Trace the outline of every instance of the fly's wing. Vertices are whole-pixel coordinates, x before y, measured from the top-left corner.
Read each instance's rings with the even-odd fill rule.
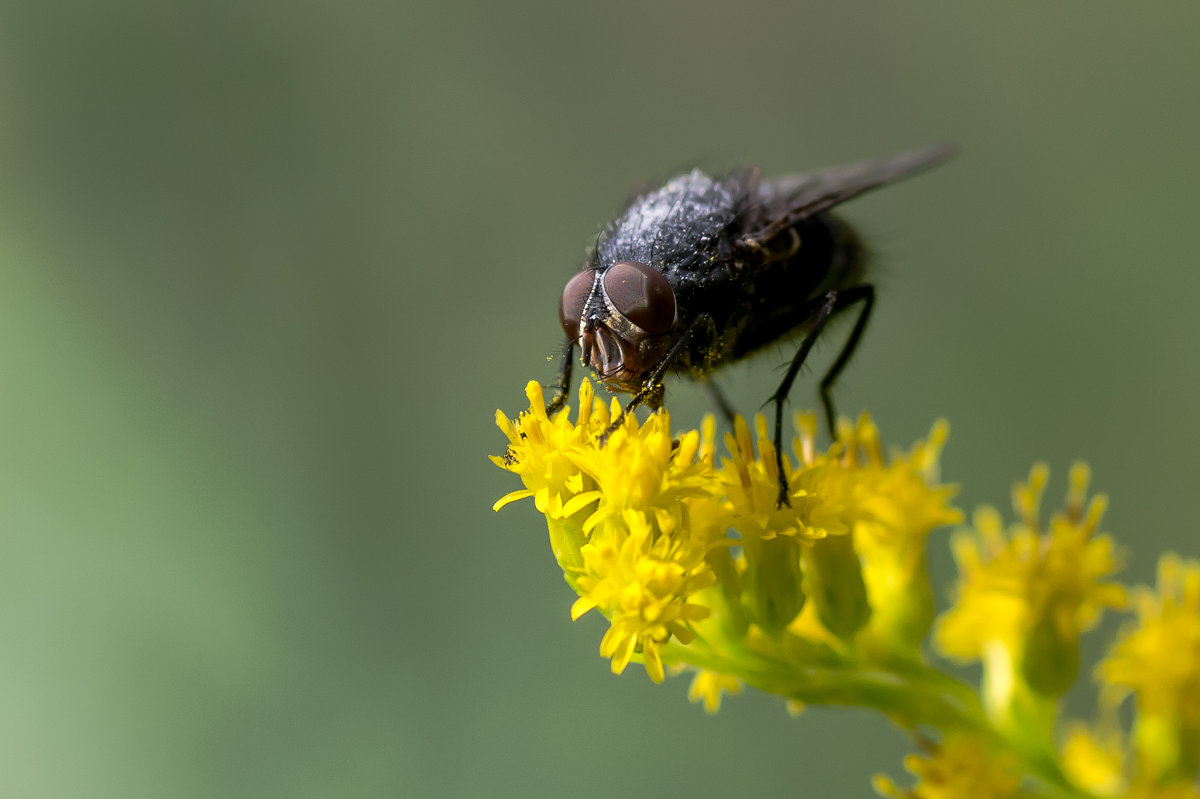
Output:
[[[958,147],[950,142],[884,159],[828,168],[812,173],[763,180],[758,184],[753,201],[755,206],[750,223],[745,229],[744,240],[755,245],[764,244],[777,235],[804,220],[873,189],[925,170],[944,161],[957,152]]]

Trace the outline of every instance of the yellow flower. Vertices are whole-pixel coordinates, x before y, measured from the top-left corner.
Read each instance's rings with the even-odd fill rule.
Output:
[[[829,497],[821,494],[820,468],[805,468],[798,472],[794,471],[786,454],[783,460],[789,487],[789,505],[777,506],[779,487],[774,445],[767,433],[766,419],[760,414],[755,417],[757,449],[752,441],[748,426],[740,416],[735,419],[735,433],[726,435],[725,442],[731,456],[721,459],[720,475],[724,492],[733,511],[733,524],[744,539],[772,539],[779,535],[805,540],[815,540],[831,534],[845,534],[849,529],[843,519],[843,508],[830,504]]]
[[[1105,696],[1112,704],[1131,693],[1136,696],[1137,708],[1134,736],[1142,779],[1157,782],[1192,781],[1200,763],[1200,562],[1183,560],[1171,554],[1160,558],[1157,591],[1142,589],[1135,594],[1138,624],[1122,634],[1097,669],[1097,676],[1106,687]]]
[[[1103,724],[1094,729],[1077,725],[1060,738],[1061,698],[1077,674],[1080,635],[1097,625],[1104,610],[1125,606],[1125,588],[1111,579],[1119,564],[1114,542],[1098,530],[1106,499],[1087,496],[1089,470],[1078,463],[1071,469],[1066,507],[1043,523],[1038,516],[1048,471],[1039,465],[1013,490],[1017,521],[1007,528],[999,513],[985,507],[952,542],[960,573],[955,604],[939,619],[934,644],[950,658],[985,661],[982,697],[926,660],[922,645],[933,614],[924,547],[932,529],[961,519],[950,503],[955,489],[938,483],[937,462],[948,428],[941,422],[909,451],[886,455],[870,417],[841,423],[831,447],[817,450],[815,416],[798,413],[791,455],[781,458],[791,504],[776,508],[779,466],[766,421],[737,419],[718,463],[711,416],[697,429],[673,435],[665,409],[641,422],[631,413],[603,439],[621,405],[606,406],[583,381],[578,414],[546,415],[540,387],[527,386],[530,408],[513,421],[498,412],[508,451],[493,460],[525,483],[494,506],[530,496],[547,523],[555,556],[578,597],[570,608],[573,620],[595,610],[610,621],[599,650],[617,674],[638,660],[654,682],[689,669],[695,672],[688,697],[715,713],[724,695],[752,685],[791,702],[873,707],[909,730],[938,729],[943,738],[905,761],[917,784],[904,790],[883,776],[874,782],[879,793],[900,799],[1007,798],[1018,796],[1028,774],[1030,795],[1150,799],[1200,799],[1194,780],[1200,769],[1200,562],[1162,558],[1157,589],[1136,592],[1137,624],[1124,631],[1098,669]],[[1130,732],[1119,726],[1129,696],[1136,699]]]
[[[1067,512],[1053,514],[1047,530],[1038,521],[1038,508],[1049,472],[1042,464],[1034,467],[1028,483],[1016,486],[1014,503],[1021,520],[1005,533],[999,513],[985,508],[975,516],[975,531],[956,535],[952,544],[960,573],[956,604],[941,618],[934,638],[943,654],[963,661],[987,656],[990,667],[996,659],[1008,658],[1022,669],[1021,675],[1039,692],[1058,695],[1075,677],[1079,634],[1095,626],[1104,608],[1122,608],[1125,598],[1123,586],[1104,581],[1120,567],[1111,537],[1094,534],[1105,506],[1104,497],[1096,497],[1084,508],[1089,470],[1080,463],[1072,468]]]
[[[509,503],[527,497],[533,497],[538,511],[553,519],[572,515],[563,510],[570,500],[593,487],[570,456],[577,450],[594,445],[596,439],[610,422],[604,403],[594,397],[590,383],[584,380],[579,389],[580,409],[577,424],[571,424],[566,408],[552,420],[547,417],[541,386],[533,380],[527,384],[526,393],[531,409],[522,413],[517,421],[509,420],[501,411],[497,411],[496,422],[509,441],[505,456],[490,458],[495,464],[518,475],[525,485],[524,489],[508,493],[493,505],[493,510],[498,510]]]
[[[662,681],[661,648],[673,637],[685,642],[694,636],[687,625],[709,615],[709,609],[690,599],[717,579],[705,557],[713,547],[725,544],[726,514],[717,499],[719,482],[712,465],[712,426],[672,439],[667,412],[653,413],[642,426],[631,413],[605,443],[600,440],[610,417],[585,380],[580,389],[581,412],[574,426],[565,410],[552,420],[545,415],[540,387],[531,382],[526,390],[532,407],[514,423],[499,413],[497,422],[510,441],[506,457],[492,459],[499,465],[520,475],[527,489],[507,495],[495,507],[530,495],[547,518],[557,558],[580,597],[571,608],[574,619],[597,607],[612,623],[601,644],[601,656],[611,658],[614,672],[621,672],[639,652],[652,679]]]
[[[1165,555],[1160,559],[1157,591],[1141,590],[1135,594],[1134,603],[1139,617],[1137,627],[1126,631],[1097,670],[1098,677],[1108,685],[1136,694],[1140,713],[1154,713],[1177,710],[1189,723],[1200,723],[1200,562],[1180,560],[1176,555]]]
[[[688,500],[712,498],[718,490],[717,480],[711,464],[697,459],[701,446],[701,434],[697,431],[686,432],[677,441],[671,437],[669,415],[664,410],[650,416],[644,425],[638,426],[636,418],[630,414],[603,447],[597,441],[588,446],[576,446],[570,453],[570,458],[597,487],[595,491],[582,493],[574,499],[573,508],[598,500],[598,507],[583,524],[584,533],[589,533],[608,518],[633,511],[651,515],[662,532],[669,533],[681,525]]]
[[[647,672],[653,681],[661,682],[664,676],[660,650],[673,637],[687,644],[694,636],[686,624],[707,617],[709,608],[688,601],[691,596],[714,582],[715,578],[705,559],[708,545],[693,546],[689,540],[656,533],[647,517],[635,510],[623,514],[624,529],[601,538],[595,538],[582,548],[584,568],[577,582],[583,593],[571,608],[572,620],[577,619],[594,608],[599,608],[610,618],[611,626],[601,642],[600,654],[612,659],[612,672],[621,673],[637,651],[642,653]]]
[[[663,648],[672,640],[671,662],[688,664],[688,642],[701,635],[705,657],[738,657],[749,650],[748,663],[775,649],[785,658],[829,655],[829,644],[848,645],[872,613],[855,541],[861,529],[873,573],[891,592],[878,592],[878,602],[889,604],[885,619],[904,616],[903,594],[918,582],[913,572],[929,529],[956,516],[946,503],[951,490],[932,485],[944,430],[906,456],[884,458],[875,427],[866,415],[825,453],[817,452],[815,416],[798,416],[797,462],[784,458],[791,506],[776,507],[779,476],[765,418],[755,418],[755,436],[740,417],[725,441],[729,453],[715,465],[714,422],[706,418],[701,430],[672,435],[668,413],[659,410],[641,423],[630,413],[603,443],[600,438],[620,406],[608,411],[585,380],[579,391],[580,411],[575,421],[567,410],[548,418],[538,384],[526,388],[531,407],[513,422],[500,412],[496,420],[508,439],[508,451],[494,462],[521,477],[525,486],[496,502],[496,507],[530,496],[547,521],[555,556],[579,598],[571,610],[575,619],[595,608],[611,621],[600,650],[618,673],[639,658],[655,681],[663,678]],[[791,628],[806,604],[806,585],[814,592],[810,626]]]
[[[1062,754],[1064,770],[1074,783],[1095,794],[1107,797],[1115,796],[1124,789],[1126,784],[1123,772],[1125,757],[1125,741],[1120,729],[1113,724],[1103,733],[1094,731],[1084,724],[1076,723],[1069,728]]]
[[[705,711],[710,714],[716,713],[719,709],[723,695],[727,693],[731,695],[739,694],[743,689],[743,683],[738,677],[704,669],[697,669],[689,690],[688,697],[692,703],[703,703]]]
[[[862,575],[872,613],[869,627],[884,644],[916,650],[926,633],[933,616],[933,599],[925,566],[925,541],[933,529],[961,521],[961,513],[949,504],[957,488],[938,485],[938,458],[949,432],[948,424],[939,421],[933,428],[927,440],[917,442],[910,452],[884,456],[877,427],[866,413],[853,425],[843,422],[838,431],[838,446],[830,450],[823,486],[831,501],[847,509],[845,517],[852,527],[854,548],[862,561]],[[815,419],[799,417],[796,425],[806,433],[815,427]],[[813,449],[807,434],[797,443],[802,452]]]
[[[888,572],[899,569],[893,577],[910,577],[924,568],[923,554],[927,535],[935,528],[960,522],[963,516],[948,503],[957,491],[956,487],[936,485],[938,476],[937,461],[949,431],[948,424],[940,422],[934,426],[927,441],[919,441],[909,453],[885,458],[880,443],[878,429],[865,414],[854,428],[844,427],[839,436],[846,449],[840,459],[853,479],[849,503],[853,510],[855,541],[865,558],[877,558],[882,562],[878,569]]]
[[[911,755],[905,759],[905,768],[917,778],[917,784],[908,790],[901,790],[888,777],[876,776],[873,786],[880,795],[898,799],[1006,799],[1017,795],[1022,779],[1013,759],[993,753],[979,737],[952,733],[940,744],[927,746],[929,752],[927,756]]]

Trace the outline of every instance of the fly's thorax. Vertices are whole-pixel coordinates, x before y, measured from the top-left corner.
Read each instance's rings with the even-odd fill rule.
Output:
[[[677,321],[677,307],[674,293],[666,276],[649,265],[634,261],[622,261],[604,269],[589,266],[568,281],[560,303],[560,320],[567,336],[580,342],[584,364],[592,367],[605,383],[625,390],[637,390],[646,375],[658,362],[669,346],[671,332]]]
[[[617,217],[606,226],[596,243],[596,262],[602,265],[624,262],[641,262],[666,271],[668,265],[698,270],[713,254],[722,254],[733,244],[728,235],[735,227],[737,211],[744,192],[737,181],[715,179],[699,170],[677,176],[657,190],[639,196]]]

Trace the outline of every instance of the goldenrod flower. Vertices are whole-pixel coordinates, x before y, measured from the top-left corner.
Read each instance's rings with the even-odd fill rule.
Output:
[[[736,421],[719,459],[711,417],[697,430],[673,433],[665,409],[640,422],[629,414],[605,441],[600,438],[621,407],[604,405],[584,380],[575,417],[566,409],[549,418],[539,386],[526,388],[531,407],[516,420],[497,414],[509,450],[493,460],[525,483],[494,506],[530,496],[547,522],[554,554],[577,597],[571,608],[572,619],[596,610],[610,621],[599,650],[618,673],[637,660],[655,682],[686,669],[696,672],[688,696],[711,713],[746,684],[778,695],[797,708],[805,704],[839,704],[875,708],[907,729],[940,729],[943,742],[905,761],[918,780],[909,790],[878,777],[879,792],[907,799],[1038,796],[1120,799],[1200,799],[1193,782],[1200,767],[1200,563],[1163,558],[1157,590],[1136,593],[1139,624],[1124,633],[1099,668],[1104,726],[1058,729],[1061,697],[1076,676],[1080,635],[1097,624],[1104,610],[1125,605],[1125,588],[1111,579],[1120,561],[1111,537],[1097,533],[1106,500],[1087,497],[1088,470],[1072,467],[1065,511],[1038,518],[1048,471],[1040,465],[1013,491],[1017,522],[1007,529],[996,510],[981,509],[972,529],[952,539],[960,576],[955,604],[940,618],[933,641],[950,658],[984,661],[983,696],[929,664],[922,651],[934,607],[924,555],[929,532],[961,518],[950,504],[955,488],[939,484],[936,464],[948,430],[943,422],[909,451],[887,455],[870,417],[840,424],[832,446],[818,450],[814,416],[796,415],[797,437],[782,458],[790,504],[777,506],[778,465],[764,417]],[[1130,694],[1136,698],[1134,727],[1128,733],[1117,724],[1119,703]]]
[[[549,420],[543,409],[544,399],[536,382],[526,387],[531,406],[515,423],[498,413],[498,423],[510,441],[507,455],[492,461],[522,477],[527,489],[510,493],[494,507],[532,495],[539,509],[546,515],[558,560],[580,597],[572,607],[573,619],[598,608],[612,623],[600,646],[601,655],[611,659],[613,672],[620,673],[639,652],[652,680],[663,680],[661,649],[672,637],[691,641],[690,623],[706,617],[711,611],[691,598],[717,579],[706,559],[711,549],[725,543],[724,513],[715,499],[719,484],[711,462],[711,425],[707,437],[694,430],[676,441],[671,437],[669,416],[664,412],[653,414],[643,426],[631,414],[603,445],[600,438],[610,419],[601,402],[594,402],[589,381],[580,387],[581,412],[573,425],[566,409]],[[707,521],[692,523],[693,511],[699,511]]]
[[[1103,609],[1123,606],[1124,587],[1105,580],[1120,567],[1111,537],[1094,534],[1105,506],[1104,497],[1095,497],[1084,511],[1088,473],[1086,467],[1079,463],[1072,469],[1067,511],[1052,515],[1048,529],[1039,522],[1038,509],[1049,471],[1043,466],[1034,467],[1028,483],[1016,486],[1014,504],[1021,519],[1006,533],[998,513],[986,508],[976,514],[974,531],[957,535],[952,542],[960,573],[956,604],[940,620],[935,639],[943,654],[962,660],[985,658],[994,678],[1011,667],[1017,669],[1003,680],[1023,679],[1035,692],[1059,696],[1076,676],[1079,634],[1095,626]]]
[[[958,489],[938,484],[938,457],[950,430],[945,421],[935,424],[927,441],[919,441],[910,452],[885,456],[876,425],[865,413],[854,425],[843,423],[838,432],[838,444],[824,460],[824,490],[831,500],[846,508],[845,517],[853,531],[853,545],[862,563],[862,578],[871,610],[870,631],[886,645],[915,651],[933,619],[933,599],[925,566],[925,543],[930,532],[939,527],[960,522],[962,514],[949,503]],[[797,417],[797,426],[804,432],[798,446],[803,452],[812,450],[811,438],[815,428],[815,417]]]
[[[599,439],[612,417],[585,379],[579,391],[580,411],[574,423],[567,409],[549,419],[539,385],[526,388],[531,407],[513,422],[500,412],[496,420],[510,442],[506,455],[493,461],[520,476],[526,487],[501,499],[495,507],[529,496],[546,518],[555,555],[579,598],[571,610],[574,618],[596,608],[612,622],[600,648],[617,672],[639,658],[653,679],[662,679],[664,647],[672,640],[684,645],[701,632],[704,640],[673,655],[685,663],[689,657],[729,657],[740,650],[746,657],[823,658],[839,637],[847,646],[872,613],[871,599],[884,608],[880,616],[887,624],[922,629],[906,608],[924,607],[928,587],[921,569],[924,538],[932,527],[958,518],[947,502],[952,490],[935,486],[937,453],[946,434],[942,426],[908,455],[885,458],[874,426],[865,415],[855,427],[844,427],[828,453],[816,451],[814,416],[797,416],[796,463],[784,456],[791,505],[777,506],[778,478],[775,454],[763,416],[755,418],[755,437],[740,417],[725,441],[729,453],[716,464],[711,419],[699,430],[672,436],[667,412],[653,413],[642,425],[630,414],[604,443]],[[790,627],[805,607],[808,589],[814,593],[815,614],[807,624]],[[871,598],[863,579],[864,562],[872,578]],[[869,553],[861,559],[855,548],[861,545]]]
[[[716,713],[719,709],[723,695],[727,693],[733,695],[741,693],[744,684],[738,677],[704,669],[697,669],[689,690],[688,697],[692,703],[702,703],[706,712],[710,714]]]
[[[584,480],[582,472],[570,456],[579,449],[590,446],[610,422],[603,402],[595,399],[589,382],[583,381],[579,391],[580,410],[577,424],[571,423],[567,412],[560,412],[553,421],[547,417],[541,386],[532,380],[525,389],[531,408],[516,421],[511,421],[501,411],[497,411],[496,422],[509,441],[505,456],[490,458],[497,465],[518,475],[525,485],[524,489],[511,492],[493,504],[494,511],[518,499],[533,497],[538,511],[549,517],[559,518],[572,514],[563,512],[567,502],[593,486]]]
[[[725,437],[730,456],[721,460],[720,476],[732,526],[738,531],[742,550],[741,568],[748,607],[753,621],[763,630],[772,635],[778,634],[792,622],[804,607],[807,598],[801,566],[803,545],[830,536],[845,536],[849,531],[843,508],[821,486],[823,467],[807,464],[801,470],[793,470],[789,458],[782,459],[789,484],[788,504],[777,506],[779,486],[774,446],[769,437],[765,418],[760,413],[755,420],[757,440],[752,442],[748,426],[741,417],[736,418],[734,433]]]
[[[1157,784],[1193,780],[1200,765],[1200,563],[1165,554],[1159,561],[1157,590],[1141,589],[1134,595],[1138,619],[1136,627],[1124,631],[1096,671],[1110,701],[1116,702],[1131,692],[1136,698],[1137,715],[1134,732],[1140,778]]]
[[[576,446],[570,453],[571,460],[597,486],[597,490],[577,495],[574,507],[596,499],[598,506],[583,524],[586,534],[610,517],[632,511],[651,515],[662,532],[670,532],[683,523],[682,515],[687,506],[684,500],[712,497],[717,488],[712,464],[697,460],[702,438],[697,430],[686,433],[677,441],[671,437],[669,415],[664,411],[653,415],[639,428],[635,417],[630,414],[603,447],[594,441],[588,446]]]
[[[1099,678],[1107,684],[1136,694],[1139,713],[1177,712],[1189,723],[1200,723],[1200,562],[1182,560],[1177,556],[1169,554],[1160,558],[1157,590],[1141,589],[1134,594],[1134,605],[1139,616],[1137,626],[1124,632],[1097,671]]]
[[[952,734],[941,743],[927,745],[928,755],[911,755],[905,758],[905,768],[917,778],[917,783],[911,789],[901,790],[888,777],[876,776],[874,783],[877,792],[884,796],[898,799],[1008,799],[1017,795],[1022,781],[1015,758],[994,752],[979,736]]]
[[[621,673],[636,651],[642,653],[647,672],[656,683],[664,679],[660,649],[673,636],[685,643],[694,637],[686,623],[704,618],[709,614],[708,608],[688,601],[690,597],[714,582],[715,577],[705,560],[707,545],[695,545],[685,537],[674,537],[656,532],[646,516],[636,510],[623,514],[624,526],[583,546],[584,568],[577,581],[582,593],[571,609],[572,619],[577,619],[593,608],[600,608],[610,619],[611,625],[600,646],[600,655],[611,658],[613,673]]]
[[[733,511],[733,524],[744,539],[768,539],[784,536],[810,541],[832,534],[845,534],[849,529],[844,518],[845,509],[823,490],[820,467],[810,467],[795,473],[786,455],[783,460],[789,486],[788,505],[777,506],[779,487],[774,446],[767,433],[766,419],[760,414],[755,417],[757,447],[752,443],[749,429],[741,417],[736,418],[734,433],[726,436],[726,445],[730,453],[729,458],[722,458],[721,478],[723,491]]]
[[[1083,724],[1072,724],[1068,731],[1062,752],[1064,768],[1067,774],[1075,784],[1099,796],[1114,797],[1124,791],[1127,783],[1124,776],[1125,754],[1125,739],[1119,728],[1112,724],[1103,732],[1093,730]]]
[[[621,406],[606,407],[584,380],[574,421],[567,409],[549,418],[536,382],[526,388],[531,407],[516,420],[496,415],[509,449],[494,461],[525,483],[494,506],[530,496],[546,520],[555,557],[578,597],[570,609],[574,619],[595,609],[611,622],[599,649],[618,673],[637,660],[655,682],[664,679],[666,668],[695,671],[688,697],[711,713],[746,684],[779,695],[794,709],[813,703],[876,708],[907,729],[938,729],[943,739],[905,762],[917,783],[907,790],[880,776],[875,788],[896,799],[1063,797],[1119,799],[1200,799],[1194,780],[1200,768],[1200,563],[1167,556],[1160,561],[1158,588],[1135,593],[1138,624],[1124,632],[1096,672],[1102,684],[1101,726],[1071,726],[1064,736],[1057,724],[1062,696],[1077,675],[1080,635],[1097,624],[1104,610],[1125,606],[1125,588],[1111,579],[1120,562],[1111,537],[1097,533],[1106,499],[1087,496],[1088,468],[1073,466],[1065,510],[1039,520],[1047,469],[1038,465],[1013,491],[1017,522],[1007,529],[999,513],[986,507],[951,542],[960,573],[955,603],[940,619],[933,639],[942,653],[960,660],[984,660],[983,696],[927,662],[922,649],[934,607],[924,555],[930,531],[961,519],[950,503],[955,488],[938,484],[937,463],[948,427],[941,422],[908,452],[886,455],[870,417],[841,423],[831,447],[817,449],[815,416],[798,413],[792,451],[782,457],[790,503],[777,507],[778,465],[764,417],[736,421],[718,460],[711,417],[697,430],[673,434],[665,410],[641,422],[629,414],[605,441],[600,439]],[[1130,695],[1136,699],[1132,730],[1120,727],[1120,703]]]

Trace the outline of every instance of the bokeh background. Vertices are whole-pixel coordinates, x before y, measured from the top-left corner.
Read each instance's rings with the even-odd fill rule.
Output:
[[[516,482],[485,459],[503,448],[492,414],[522,409],[527,379],[553,380],[557,297],[591,237],[632,185],[694,163],[793,171],[882,155],[951,138],[964,147],[953,164],[845,208],[880,251],[882,300],[862,350],[837,392],[843,414],[871,408],[890,443],[907,445],[943,415],[954,425],[943,476],[962,485],[961,506],[1008,502],[1011,484],[1041,458],[1056,470],[1050,494],[1060,496],[1068,463],[1082,456],[1113,500],[1106,526],[1131,548],[1127,575],[1145,581],[1161,548],[1198,555],[1194,506],[1200,438],[1196,211],[1200,158],[1200,7],[1193,3],[1125,4],[765,3],[198,3],[8,1],[0,12],[0,794],[16,797],[868,796],[870,773],[900,774],[906,740],[873,714],[815,709],[793,720],[774,699],[746,694],[710,718],[686,701],[686,678],[654,687],[636,665],[617,679],[597,653],[602,623],[568,621],[571,596],[549,553],[544,526],[529,503],[489,510]],[[758,408],[790,353],[780,349],[724,377],[741,408]],[[707,405],[683,383],[669,393],[676,421],[692,426]],[[953,578],[943,531],[931,544],[940,589]],[[811,374],[792,396],[800,407],[815,402]]]

